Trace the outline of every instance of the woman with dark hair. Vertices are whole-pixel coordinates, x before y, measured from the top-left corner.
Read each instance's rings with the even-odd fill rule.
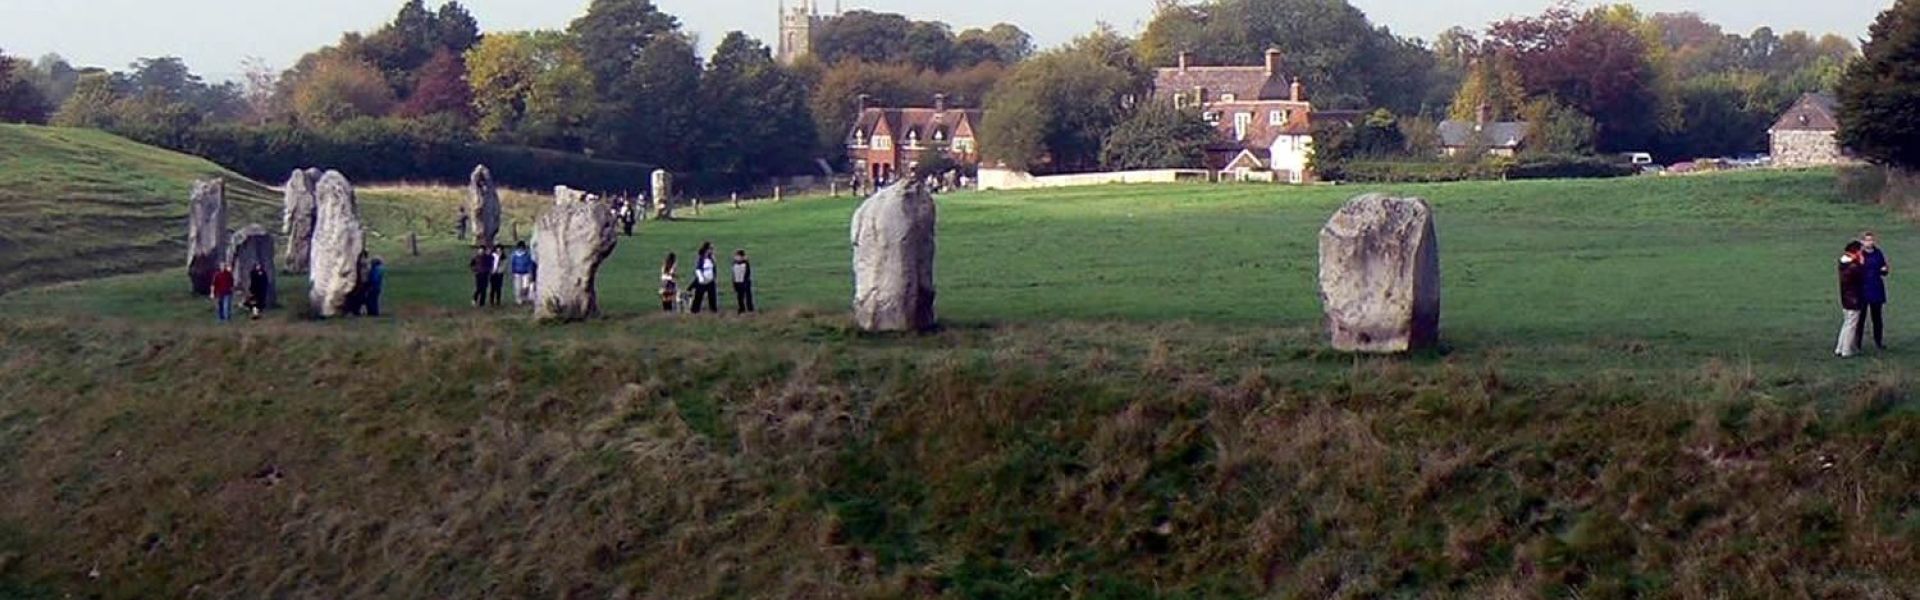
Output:
[[[1858,241],[1853,241],[1846,246],[1844,254],[1840,257],[1838,267],[1841,303],[1843,308],[1843,324],[1835,351],[1836,357],[1849,358],[1859,352],[1862,311],[1865,305],[1863,294],[1866,267],[1863,252],[1864,245]]]
[[[675,312],[678,299],[677,272],[677,257],[675,253],[669,252],[662,265],[660,275],[660,294],[663,311],[670,313]]]
[[[703,242],[699,250],[696,265],[692,313],[700,314],[703,301],[707,304],[708,310],[715,314],[719,313],[717,301],[717,268],[713,255],[713,246],[711,242]]]

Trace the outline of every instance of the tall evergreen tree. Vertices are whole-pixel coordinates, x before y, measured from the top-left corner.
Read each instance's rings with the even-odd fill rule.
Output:
[[[1864,47],[1864,59],[1856,61],[1848,69],[1839,87],[1841,142],[1858,155],[1874,161],[1908,170],[1920,170],[1920,100],[1920,0],[1898,0],[1894,6],[1880,15],[1870,30],[1871,37]]]

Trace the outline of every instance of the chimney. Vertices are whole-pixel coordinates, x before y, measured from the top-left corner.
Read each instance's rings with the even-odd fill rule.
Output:
[[[1178,52],[1178,69],[1182,72],[1188,71],[1190,53],[1185,51]]]
[[[934,107],[936,112],[945,112],[947,108],[947,95],[943,93],[936,93],[934,96]]]
[[[1265,69],[1267,77],[1274,77],[1280,72],[1281,51],[1276,48],[1269,48],[1265,53]]]
[[[1304,98],[1304,87],[1298,76],[1292,79],[1289,90],[1290,101],[1295,102],[1302,102]]]
[[[861,114],[867,109],[871,96],[867,94],[859,94],[857,98],[857,109]]]
[[[1485,126],[1491,122],[1493,118],[1493,109],[1491,105],[1486,103],[1482,103],[1478,107],[1476,114],[1476,123],[1475,130],[1479,131],[1483,130]]]
[[[1202,86],[1197,86],[1194,88],[1195,94],[1195,102],[1201,105],[1205,105],[1209,101],[1206,88]]]

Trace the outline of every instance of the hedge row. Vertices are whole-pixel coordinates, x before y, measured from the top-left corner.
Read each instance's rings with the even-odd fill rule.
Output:
[[[1553,155],[1539,155],[1518,158],[1497,158],[1474,162],[1440,161],[1389,161],[1371,160],[1351,161],[1323,170],[1323,178],[1358,183],[1425,183],[1482,180],[1608,178],[1634,175],[1639,171],[1636,167],[1597,157]]]
[[[439,133],[429,124],[366,119],[349,122],[325,132],[282,126],[210,125],[158,136],[158,131],[127,130],[118,132],[136,140],[203,157],[253,179],[276,185],[296,168],[317,167],[340,171],[354,181],[367,183],[414,182],[465,185],[475,165],[487,165],[500,185],[539,191],[558,185],[612,193],[636,193],[646,189],[653,167],[645,164],[603,160],[552,150],[475,143],[456,133]]]

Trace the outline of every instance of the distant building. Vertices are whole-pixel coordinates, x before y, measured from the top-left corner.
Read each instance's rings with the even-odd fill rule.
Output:
[[[1838,107],[1836,100],[1829,95],[1810,93],[1804,95],[1778,119],[1769,131],[1773,164],[1782,167],[1801,167],[1843,164],[1853,160],[1845,149],[1840,146],[1837,135],[1839,130]]]
[[[1180,53],[1178,67],[1157,69],[1153,97],[1160,101],[1171,101],[1177,108],[1198,110],[1207,121],[1216,127],[1217,138],[1207,149],[1206,168],[1229,173],[1241,179],[1304,183],[1315,179],[1308,166],[1312,151],[1312,127],[1319,119],[1299,80],[1283,72],[1280,50],[1268,50],[1262,66],[1191,66],[1188,53]]]
[[[904,173],[911,173],[930,152],[945,152],[954,162],[965,165],[978,165],[979,151],[976,132],[983,121],[985,111],[969,109],[949,109],[944,94],[935,96],[933,107],[897,108],[868,107],[866,96],[862,96],[855,124],[846,141],[855,176],[868,185],[883,185],[893,182]]]
[[[1442,121],[1437,127],[1443,155],[1451,157],[1465,152],[1484,151],[1488,156],[1513,157],[1526,145],[1531,132],[1530,124],[1523,121],[1494,121],[1491,107],[1483,105],[1477,111],[1476,119],[1472,122],[1453,120]]]
[[[825,25],[842,14],[837,0],[832,14],[822,14],[813,0],[802,0],[790,10],[784,5],[785,0],[781,0],[779,12],[779,32],[777,40],[776,58],[783,64],[792,64],[800,58],[812,54],[813,39]]]

